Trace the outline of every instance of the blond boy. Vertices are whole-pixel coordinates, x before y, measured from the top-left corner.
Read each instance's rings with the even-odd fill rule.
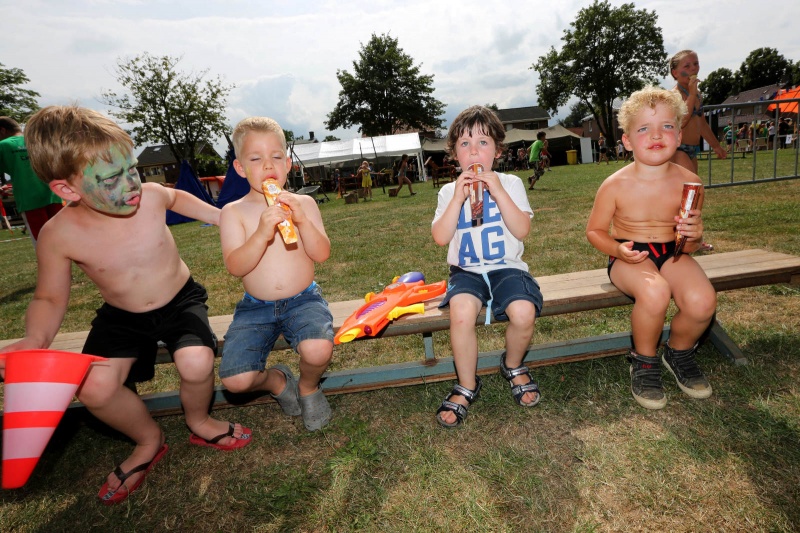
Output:
[[[278,199],[289,211],[279,205],[267,206],[261,185],[268,179],[275,179],[283,188],[291,165],[283,130],[274,120],[263,117],[251,117],[241,121],[233,131],[233,141],[236,154],[234,169],[247,180],[251,188],[244,197],[225,206],[222,211],[220,225],[223,258],[229,273],[242,278],[245,291],[244,297],[237,305],[232,322],[226,336],[219,373],[224,385],[232,392],[263,391],[272,394],[287,415],[302,415],[306,428],[312,431],[323,428],[331,418],[330,406],[318,384],[331,359],[333,347],[332,316],[318,286],[314,281],[315,262],[324,262],[330,255],[330,245],[317,204],[310,196],[281,192]],[[300,378],[296,380],[289,369],[282,364],[266,369],[266,359],[280,334],[300,355]],[[297,243],[286,244],[275,226],[290,218],[297,229]]]
[[[651,87],[634,93],[623,105],[619,114],[619,122],[624,132],[622,140],[626,149],[633,152],[634,162],[611,175],[599,188],[587,225],[586,234],[591,244],[609,257],[608,270],[612,284],[635,300],[631,317],[634,350],[630,354],[633,397],[647,409],[662,409],[667,401],[661,381],[660,361],[675,376],[681,390],[693,398],[708,398],[713,390],[694,360],[699,339],[710,324],[716,308],[716,293],[702,269],[688,253],[698,249],[703,237],[702,194],[696,209],[690,210],[687,218],[680,218],[679,209],[684,182],[697,182],[697,175],[670,161],[681,142],[680,124],[687,108],[677,93]],[[661,361],[656,357],[663,325],[671,297],[679,309],[671,321],[670,335]],[[684,253],[674,260],[676,230],[687,238]]]
[[[78,398],[98,419],[132,439],[136,445],[131,455],[109,475],[98,496],[105,504],[123,502],[167,450],[164,435],[139,397],[124,385],[132,369],[151,373],[158,341],[163,340],[171,352],[181,379],[180,396],[193,444],[229,450],[249,444],[250,431],[242,426],[209,418],[208,410],[213,392],[213,371],[215,340],[206,316],[206,290],[192,279],[165,222],[167,208],[209,223],[218,224],[219,210],[182,191],[140,182],[130,137],[110,119],[97,112],[75,106],[51,106],[38,111],[27,123],[26,139],[32,167],[38,176],[69,204],[43,227],[37,248],[38,272],[36,289],[26,315],[26,337],[5,350],[48,348],[58,330],[67,309],[71,283],[71,265],[76,264],[96,285],[105,303],[97,312],[83,352],[110,358],[107,363],[92,365],[78,392]]]

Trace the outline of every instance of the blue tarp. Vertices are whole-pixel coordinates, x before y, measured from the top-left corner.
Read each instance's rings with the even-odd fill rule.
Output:
[[[232,149],[228,152],[228,167],[225,179],[217,199],[217,206],[221,209],[228,203],[239,199],[246,195],[250,190],[250,186],[246,179],[240,176],[233,167],[233,162],[235,155]]]
[[[188,162],[184,160],[181,165],[179,178],[176,183],[175,188],[189,193],[210,204],[215,205],[212,199],[195,174]],[[190,218],[168,210],[166,216],[166,221],[167,225],[171,225],[195,221]]]

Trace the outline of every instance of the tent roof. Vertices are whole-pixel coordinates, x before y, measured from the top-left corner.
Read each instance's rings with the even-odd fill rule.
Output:
[[[546,128],[534,130],[529,130],[516,128],[506,131],[506,136],[504,142],[507,146],[513,144],[520,142],[525,142],[529,143],[534,142],[539,131],[545,131],[548,140],[552,140],[571,137],[576,138],[582,137],[574,133],[561,125],[557,124]],[[422,149],[426,152],[446,152],[446,139],[427,139],[423,139]]]
[[[416,132],[385,136],[367,137],[347,140],[321,142],[313,144],[296,145],[292,148],[297,159],[305,166],[318,166],[338,162],[351,161],[355,159],[373,159],[377,157],[385,157],[398,156],[404,154],[413,154],[421,150],[419,135]]]

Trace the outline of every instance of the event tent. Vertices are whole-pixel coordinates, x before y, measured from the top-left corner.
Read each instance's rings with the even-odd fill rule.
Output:
[[[366,137],[348,140],[332,141],[294,145],[292,151],[293,160],[306,167],[325,166],[352,161],[365,159],[374,161],[379,158],[392,158],[407,154],[411,157],[416,156],[422,162],[422,152],[418,133],[408,133],[384,136]]]
[[[507,147],[516,146],[522,142],[526,147],[536,140],[536,137],[539,131],[545,131],[549,144],[550,151],[558,151],[575,150],[579,149],[580,139],[581,137],[561,125],[557,124],[544,129],[530,130],[516,128],[506,131],[506,136],[504,142]],[[446,139],[431,139],[425,138],[422,143],[422,150],[425,152],[441,153],[446,151]]]

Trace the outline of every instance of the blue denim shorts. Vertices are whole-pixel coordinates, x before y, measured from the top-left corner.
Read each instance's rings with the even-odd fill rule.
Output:
[[[219,371],[220,378],[225,378],[251,371],[263,371],[266,367],[267,357],[281,333],[295,351],[302,341],[310,339],[326,339],[333,342],[332,315],[318,285],[313,281],[310,286],[300,293],[290,298],[274,301],[265,301],[257,299],[246,293],[235,309],[233,319],[226,334]]]
[[[505,312],[508,305],[516,300],[523,300],[530,301],[536,308],[536,317],[540,316],[543,303],[543,298],[538,283],[528,272],[514,268],[508,268],[496,270],[487,273],[489,284],[488,286],[482,274],[473,273],[451,265],[446,295],[439,307],[443,307],[449,304],[449,300],[456,294],[465,293],[475,296],[485,305],[491,300],[491,309],[494,320],[499,321],[507,321],[508,317]]]

